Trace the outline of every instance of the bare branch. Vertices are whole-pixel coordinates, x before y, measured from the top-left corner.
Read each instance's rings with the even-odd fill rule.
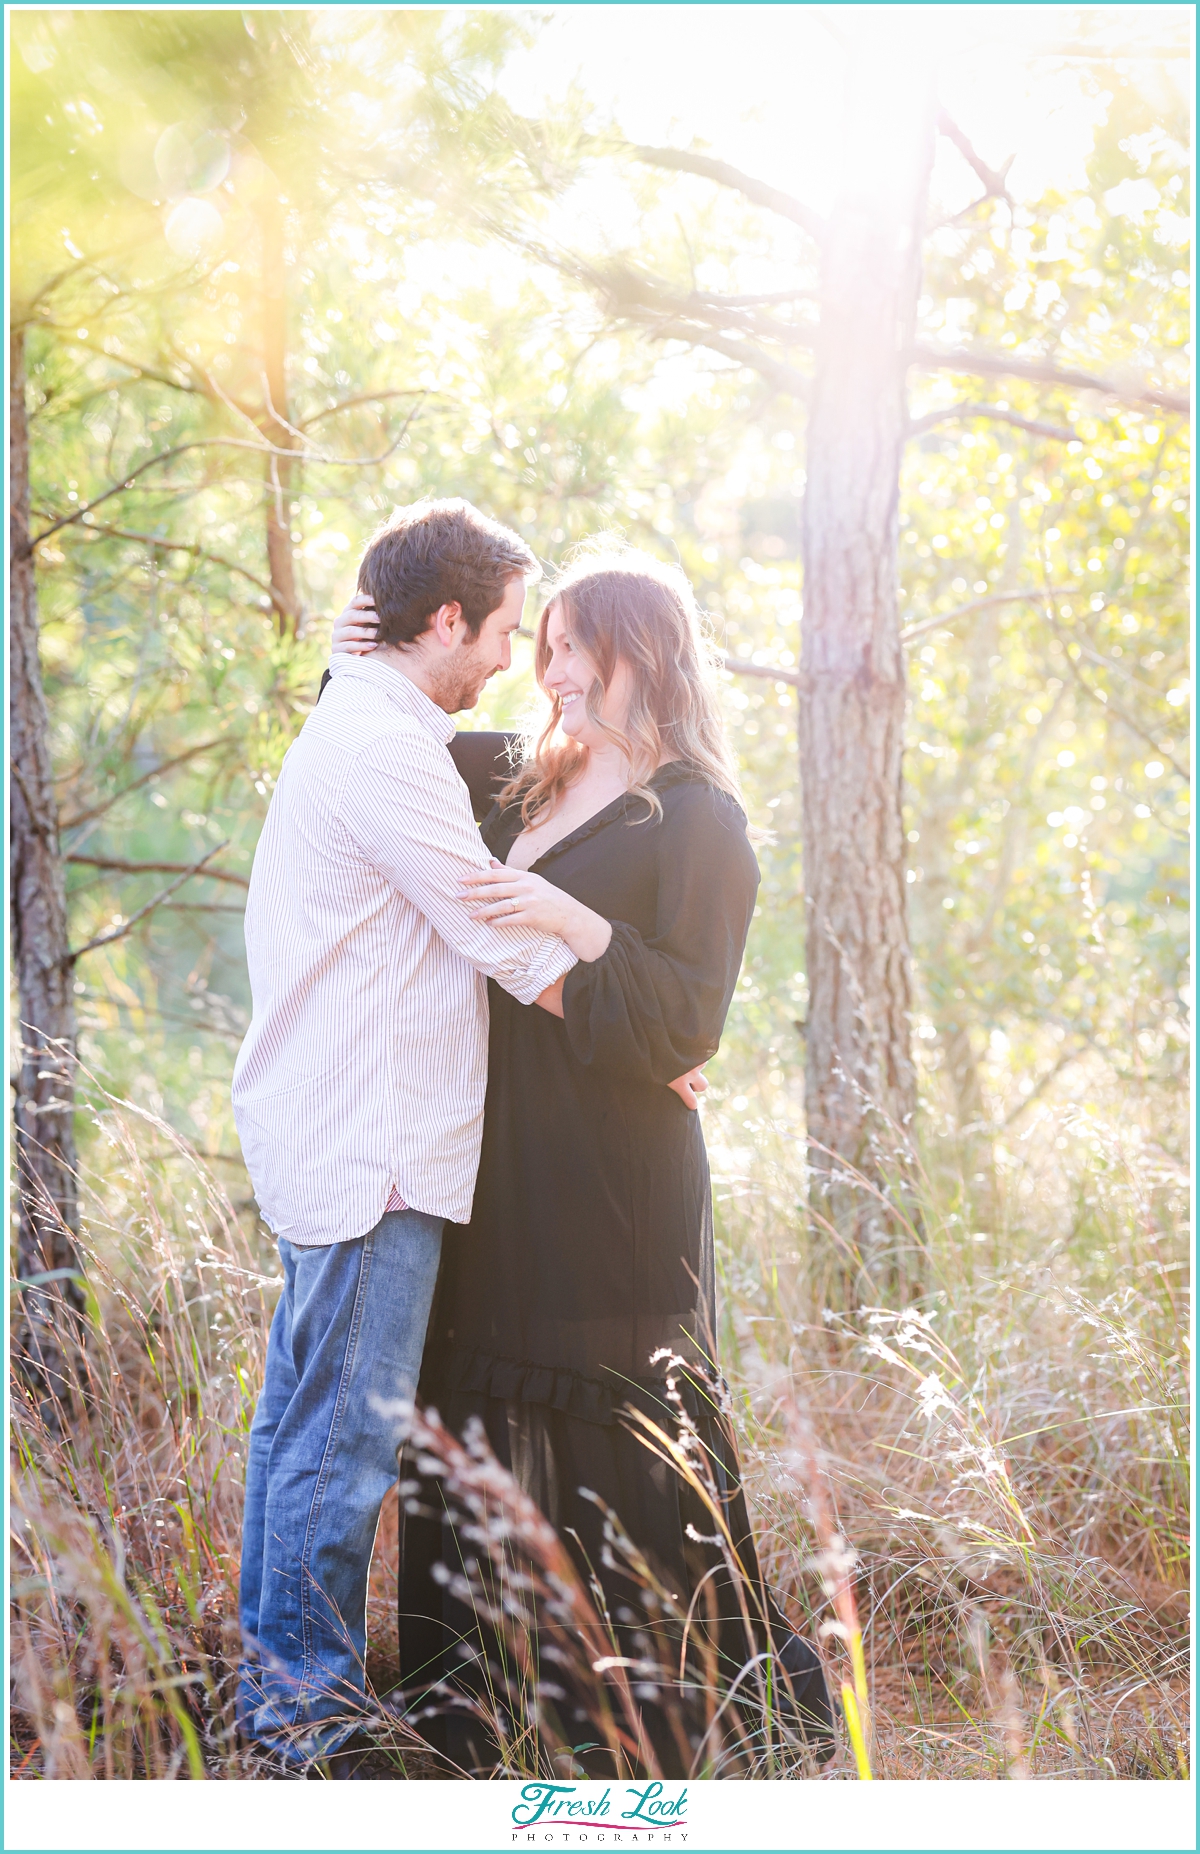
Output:
[[[928,618],[902,628],[900,636],[903,646],[934,630],[951,628],[957,622],[983,609],[1011,603],[1027,602],[1038,606],[1048,594],[1056,596],[1079,592],[1078,587],[1056,587],[1043,591],[997,594],[975,600],[943,615]],[[801,671],[775,666],[763,665],[724,654],[723,667],[732,674],[780,682],[799,689],[804,685]]]
[[[124,476],[122,480],[79,508],[57,519],[28,543],[31,549],[61,529],[80,521],[105,501],[131,488],[136,479],[155,466],[166,463],[187,452],[214,448],[242,450],[273,458],[282,458],[340,468],[367,468],[379,466],[392,455],[402,442],[418,408],[414,408],[395,440],[378,456],[367,458],[337,458],[318,451],[300,450],[247,439],[225,438],[192,440],[148,459]]]
[[[245,568],[196,544],[172,541],[165,537],[136,531],[125,530],[93,522],[84,522],[83,533],[140,542],[166,552],[184,552],[208,561],[244,578],[272,600],[278,600],[278,594],[265,582]],[[289,616],[295,617],[296,613],[288,612]]]
[[[954,122],[945,110],[941,109],[938,114],[938,129],[957,149],[982,182],[986,190],[984,198],[999,198],[1009,200],[1006,181],[1015,156],[1010,156],[1001,171],[992,170],[977,153],[965,134]]]
[[[388,390],[359,394],[316,413],[310,417],[300,421],[298,429],[304,433],[321,421],[360,405],[407,397],[428,397],[428,389],[392,389]]]
[[[245,905],[208,902],[178,901],[168,900],[161,903],[164,912],[212,913],[233,914],[239,916],[245,916]]]
[[[47,314],[44,307],[46,301],[61,284],[95,261],[86,257],[79,257],[44,282],[41,287],[27,302],[14,301],[9,312],[12,329],[23,329],[35,321],[36,317]]]
[[[680,317],[698,322],[704,326],[754,336],[759,339],[777,342],[785,347],[796,346],[811,348],[815,346],[818,332],[814,324],[786,323],[742,305],[741,299],[710,296],[695,292],[683,297],[673,297],[667,289],[658,293],[663,307]]]
[[[811,387],[811,380],[800,371],[776,360],[756,345],[745,341],[737,341],[707,330],[702,331],[680,324],[647,322],[647,326],[660,339],[678,339],[700,347],[706,347],[757,373],[772,386],[802,400],[806,399]]]
[[[823,243],[827,235],[827,225],[824,219],[793,196],[755,178],[722,161],[701,154],[667,148],[636,146],[631,151],[636,158],[646,164],[670,170],[690,172],[740,192],[753,203],[764,207],[798,225],[819,243]]]
[[[700,292],[693,293],[694,301],[730,308],[749,308],[800,301],[817,302],[819,293],[810,289],[790,289],[786,290],[746,295],[723,295]]]
[[[697,322],[706,327],[754,335],[786,345],[813,346],[817,330],[789,325],[758,314],[737,299],[696,292],[681,296],[660,278],[628,263],[613,263],[602,269],[594,268],[581,259],[568,260],[579,278],[605,297],[610,312],[639,322],[663,317]]]
[[[1069,645],[1078,641],[1058,623],[1047,598],[1042,601],[1043,616],[1064,647],[1064,652],[1072,677],[1082,692],[1121,722],[1141,740],[1152,748],[1155,754],[1169,765],[1174,773],[1186,784],[1190,784],[1190,772],[1174,758],[1170,751],[1163,748],[1159,740],[1106,691],[1099,690],[1085,677],[1071,653]],[[1088,653],[1103,666],[1103,661],[1093,652]]]
[[[972,200],[960,210],[943,218],[927,223],[924,228],[925,235],[929,236],[945,229],[957,227],[968,221],[979,207],[987,205],[989,197],[986,193]]]
[[[732,674],[783,682],[799,689],[802,685],[802,678],[799,671],[776,666],[762,665],[725,654],[723,658],[723,667]]]
[[[104,858],[72,853],[65,856],[63,860],[69,864],[83,865],[102,870],[134,874],[146,872],[192,874],[196,866],[173,862],[161,862],[157,861],[139,862],[108,858]],[[239,886],[244,889],[249,889],[249,879],[231,872],[206,868],[205,873],[208,878]]]
[[[201,742],[170,759],[161,762],[91,809],[68,819],[60,820],[60,830],[71,830],[91,821],[108,810],[123,797],[136,790],[163,773],[184,763],[204,752],[227,747],[235,743],[227,736]]]
[[[711,349],[754,371],[778,389],[805,399],[811,384],[807,376],[747,341],[732,342],[725,334],[707,332],[710,325],[718,329],[730,327],[731,317],[713,315],[704,296],[678,297],[656,279],[637,272],[626,265],[614,265],[602,271],[574,252],[555,250],[527,233],[515,237],[512,229],[478,214],[479,222],[514,247],[590,289],[600,297],[608,313],[644,327],[659,339],[678,339],[691,345]],[[805,333],[779,328],[772,331],[777,338],[799,345],[806,341]]]
[[[1123,660],[1116,662],[1104,655],[1091,644],[1076,638],[1080,654],[1111,675],[1116,675],[1128,686],[1142,691],[1156,702],[1162,700],[1161,690],[1134,674]],[[1100,610],[1109,609],[1125,601],[1109,598]],[[1092,606],[1093,615],[1099,615],[1097,608]]]
[[[85,954],[122,938],[173,894],[192,876],[203,870],[205,864],[227,846],[231,839],[226,838],[196,863],[189,867],[172,882],[126,920],[104,933],[94,937],[79,948],[67,954],[64,964],[70,967]]]
[[[203,388],[172,377],[164,372],[104,348],[100,343],[88,340],[81,340],[77,335],[67,334],[65,345],[82,349],[126,369],[137,379],[141,379],[196,396],[205,396]]]
[[[267,418],[261,421],[260,428],[265,428],[268,423],[273,424],[289,436],[303,442],[303,433],[288,420],[275,406],[268,377],[265,369],[259,376]]]
[[[205,367],[202,371],[208,395],[213,401],[222,405],[246,426],[252,442],[257,443],[264,437],[262,417],[226,391],[210,370]]]
[[[901,645],[907,645],[930,631],[952,627],[956,622],[986,608],[1012,603],[1024,602],[1038,605],[1048,596],[1062,596],[1080,592],[1080,587],[1064,586],[1017,592],[992,594],[969,602],[943,615],[929,617],[903,627],[900,634]]]
[[[805,398],[811,385],[806,375],[755,344],[723,333],[737,319],[714,313],[701,296],[679,297],[656,279],[621,264],[600,272],[581,259],[559,260],[559,267],[575,275],[603,296],[608,313],[647,329],[657,340],[677,339],[718,352],[757,373],[778,389]],[[777,339],[801,342],[806,338],[799,332],[774,329],[768,332]]]
[[[1147,405],[1188,416],[1190,412],[1190,395],[1147,386],[1139,390],[1080,370],[1063,368],[1050,361],[1040,361],[984,351],[945,350],[919,345],[909,350],[909,361],[926,369],[994,377],[1012,376],[1040,384],[1068,386],[1096,392],[1130,405]]]
[[[1005,424],[1033,434],[1064,442],[1074,441],[1076,434],[1071,428],[1055,426],[1026,418],[988,404],[963,402],[944,410],[932,412],[910,422],[907,428],[907,436],[912,437],[943,423],[957,420],[982,419]]]
[[[227,439],[192,440],[149,458],[125,475],[119,483],[111,486],[89,502],[55,520],[28,543],[31,549],[37,546],[61,529],[82,521],[84,517],[112,497],[130,489],[135,481],[149,470],[193,450],[211,448],[247,449],[261,453],[269,453],[272,447],[247,440]]]
[[[1109,695],[1107,691],[1098,690],[1083,674],[1070,652],[1069,644],[1075,644],[1082,651],[1087,648],[1060,625],[1049,602],[1052,598],[1080,592],[1079,586],[1045,587],[1033,592],[1019,592],[991,595],[968,603],[942,616],[934,616],[904,627],[901,632],[901,643],[906,646],[930,631],[951,627],[955,622],[986,608],[1009,603],[1028,603],[1040,611],[1051,629],[1064,645],[1064,653],[1073,678],[1080,690],[1120,721],[1150,747],[1186,783],[1190,782],[1190,774],[1161,743],[1159,739]],[[1104,669],[1113,668],[1094,651],[1087,651],[1093,660]]]

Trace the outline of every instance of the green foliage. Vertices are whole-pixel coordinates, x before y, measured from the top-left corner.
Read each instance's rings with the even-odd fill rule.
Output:
[[[904,487],[903,578],[907,610],[916,621],[979,598],[1021,592],[1028,598],[990,605],[913,643],[913,741],[907,761],[913,852],[909,876],[927,1016],[918,1031],[950,1078],[960,1122],[980,1118],[984,1097],[1003,1091],[1009,1118],[1071,1059],[1096,1051],[1113,1082],[1133,1085],[1169,1145],[1182,1139],[1171,1108],[1185,1085],[1188,992],[1188,658],[1186,552],[1191,445],[1182,419],[1008,380],[994,402],[1021,418],[1074,431],[1067,441],[971,418],[929,430],[910,450]],[[943,336],[1130,377],[1129,368],[1177,380],[1190,281],[1181,265],[1187,174],[1180,107],[1120,74],[1103,72],[1107,108],[1096,128],[1086,191],[1015,209],[993,201],[933,238],[928,283]],[[969,382],[929,389],[930,411],[971,396]]]
[[[813,263],[807,237],[705,181],[628,165],[574,93],[548,123],[517,118],[494,83],[527,26],[501,15],[361,14],[24,15],[15,23],[20,170],[13,178],[19,296],[27,306],[36,529],[67,519],[38,549],[44,652],[68,850],[77,857],[189,864],[229,837],[215,867],[245,877],[274,776],[314,696],[329,618],[349,592],[362,542],[389,507],[420,494],[463,494],[520,528],[550,564],[581,536],[608,528],[683,562],[730,654],[794,673],[799,653],[798,498],[803,488],[803,412],[727,361],[607,323],[558,244],[580,198],[625,199],[637,241],[627,255],[682,292],[788,291],[763,330],[803,367]],[[913,437],[901,489],[902,587],[910,624],[941,617],[910,644],[912,722],[906,769],[919,1046],[936,1126],[998,1129],[1100,1074],[1166,1146],[1179,1148],[1186,1004],[1186,430],[1178,416],[1016,379],[994,385],[915,374]],[[1179,103],[1144,75],[1091,66],[1078,78],[1096,121],[1085,189],[1025,203],[969,202],[973,178],[944,144],[935,175],[921,337],[1177,382],[1186,323],[1184,124]],[[236,884],[198,876],[131,934],[80,963],[78,983],[87,1058],[210,1150],[236,1156],[224,1085],[247,1009]],[[725,690],[764,873],[760,907],[713,1091],[761,1135],[798,1131],[805,991],[794,689],[785,681],[737,676]],[[280,641],[269,610],[259,432],[236,408],[259,391],[261,276],[256,212],[266,171],[286,175],[289,415],[305,441],[287,508],[307,621],[300,641]],[[70,866],[75,943],[136,910],[169,878]],[[512,724],[534,695],[526,646],[515,671],[470,724]],[[189,246],[175,216],[200,204],[220,223]],[[951,409],[980,402],[1061,437]],[[83,521],[71,514],[124,482]]]

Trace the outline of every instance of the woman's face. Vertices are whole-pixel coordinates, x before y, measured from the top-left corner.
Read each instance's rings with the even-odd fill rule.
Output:
[[[546,688],[558,697],[561,703],[561,727],[563,732],[585,747],[603,748],[611,744],[588,714],[585,697],[599,674],[593,661],[573,644],[568,635],[557,604],[552,604],[548,611],[546,641],[550,655],[543,680]],[[608,726],[623,730],[628,716],[632,684],[631,667],[618,657],[601,706],[601,717]]]

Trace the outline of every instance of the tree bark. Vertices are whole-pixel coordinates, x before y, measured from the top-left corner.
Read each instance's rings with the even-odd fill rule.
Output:
[[[77,1159],[74,1132],[75,1024],[63,870],[52,778],[48,715],[41,676],[35,570],[30,538],[29,445],[25,395],[25,333],[18,325],[10,336],[10,580],[11,890],[13,963],[17,986],[20,1046],[14,1115],[17,1171],[17,1274],[23,1280],[57,1269],[79,1270]],[[63,1280],[22,1291],[18,1353],[50,1401],[66,1396],[59,1317],[64,1302],[79,1311],[85,1303],[78,1282]]]
[[[263,370],[266,402],[260,424],[264,435],[277,449],[295,449],[297,440],[291,429],[287,385],[287,309],[283,211],[280,200],[268,191],[259,209],[261,237]],[[266,538],[270,592],[281,636],[296,635],[300,619],[291,531],[291,501],[294,466],[289,458],[268,457],[265,462]]]
[[[932,147],[932,119],[920,126],[908,184],[901,193],[877,185],[843,195],[831,218],[824,248],[819,343],[808,425],[802,543],[804,563],[800,727],[808,991],[806,1116],[815,1200],[849,1246],[879,1288],[879,1258],[898,1234],[876,1196],[846,1176],[850,1167],[884,1194],[906,1172],[917,1090],[910,1038],[910,959],[901,807],[906,694],[898,594],[899,479],[906,425],[905,354],[912,344],[920,273],[920,240]]]

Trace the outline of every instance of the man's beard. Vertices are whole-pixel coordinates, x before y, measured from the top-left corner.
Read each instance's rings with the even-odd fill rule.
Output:
[[[434,683],[434,700],[446,713],[453,714],[475,706],[487,678],[473,649],[464,649],[441,665]]]

